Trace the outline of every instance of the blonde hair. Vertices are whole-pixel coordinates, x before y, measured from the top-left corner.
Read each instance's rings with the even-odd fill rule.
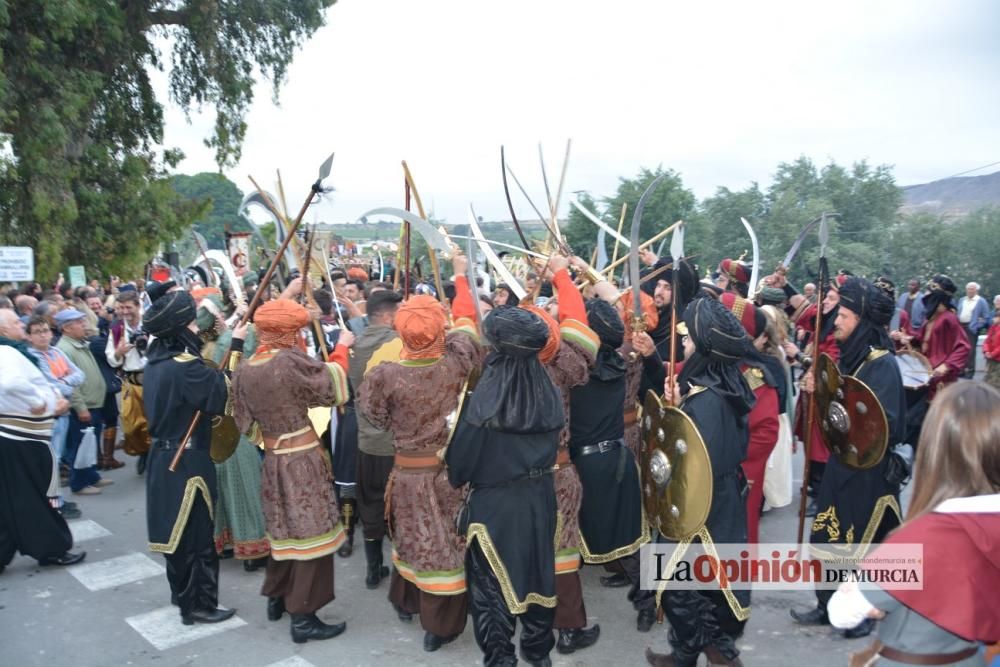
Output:
[[[963,381],[948,386],[936,394],[923,425],[914,467],[914,491],[906,517],[908,521],[932,510],[943,501],[954,498],[1000,493],[1000,391],[980,381]]]

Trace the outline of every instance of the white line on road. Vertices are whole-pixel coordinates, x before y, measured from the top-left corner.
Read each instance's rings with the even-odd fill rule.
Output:
[[[312,663],[299,656],[296,655],[270,664],[265,667],[315,667]]]
[[[183,625],[177,608],[172,605],[125,619],[128,624],[157,649],[162,651],[170,648],[246,625],[245,621],[235,616],[221,623],[209,624],[196,623],[190,626]]]
[[[71,567],[67,569],[78,581],[91,591],[97,591],[127,584],[151,577],[161,575],[165,569],[143,553],[133,553],[127,555]]]
[[[74,544],[93,539],[110,536],[113,534],[99,524],[92,520],[86,519],[67,522],[73,537]]]

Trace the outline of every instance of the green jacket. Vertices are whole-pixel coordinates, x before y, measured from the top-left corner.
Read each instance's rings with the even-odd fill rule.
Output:
[[[107,390],[106,384],[100,369],[91,351],[87,341],[76,341],[67,336],[62,336],[56,347],[62,351],[77,367],[83,371],[85,378],[84,383],[75,389],[70,399],[71,407],[78,412],[103,407]]]

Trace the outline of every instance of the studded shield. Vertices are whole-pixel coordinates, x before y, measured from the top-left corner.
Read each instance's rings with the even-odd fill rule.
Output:
[[[888,442],[888,425],[884,410],[872,389],[855,377],[841,374],[832,358],[823,353],[816,365],[816,409],[820,424],[820,432],[824,443],[835,457],[847,467],[858,470],[868,469],[878,464],[886,453]]]
[[[214,463],[221,464],[233,455],[239,443],[240,432],[233,417],[228,415],[216,415],[211,417],[211,431],[210,456]],[[210,360],[203,360],[208,367],[219,368],[216,364]]]
[[[712,467],[705,444],[694,422],[680,409],[664,404],[653,390],[649,390],[644,403],[642,426],[643,447],[641,464],[643,502],[649,521],[669,540],[680,540],[690,538],[705,525],[711,505],[713,489]]]

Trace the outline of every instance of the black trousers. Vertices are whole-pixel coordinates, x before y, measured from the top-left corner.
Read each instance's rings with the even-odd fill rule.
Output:
[[[386,535],[385,516],[385,502],[384,498],[388,479],[394,464],[393,455],[386,456],[372,455],[359,450],[357,456],[356,496],[358,505],[358,511],[363,527],[364,539],[369,540],[381,539]]]
[[[630,583],[630,590],[629,597],[633,602],[634,608],[639,611],[655,609],[655,590],[650,590],[642,589],[641,585],[640,552],[637,551],[618,560],[622,568]]]
[[[695,666],[699,655],[707,646],[715,647],[727,660],[735,660],[739,653],[735,641],[742,635],[745,622],[737,620],[721,591],[668,590],[662,595],[661,603],[671,627],[668,637],[677,666]]]
[[[473,541],[466,552],[466,573],[476,642],[484,654],[484,664],[488,667],[499,665],[513,665],[517,662],[512,641],[515,632],[516,618],[520,618],[522,629],[520,640],[521,656],[525,661],[536,662],[544,660],[549,654],[555,644],[553,625],[555,609],[530,604],[526,612],[515,617],[508,608],[502,594],[499,583],[477,541]]]
[[[201,493],[196,493],[194,502],[180,540],[173,554],[165,554],[167,578],[171,589],[172,601],[179,607],[182,617],[196,610],[214,610],[218,605],[219,562],[214,543],[214,527],[208,508]]]

